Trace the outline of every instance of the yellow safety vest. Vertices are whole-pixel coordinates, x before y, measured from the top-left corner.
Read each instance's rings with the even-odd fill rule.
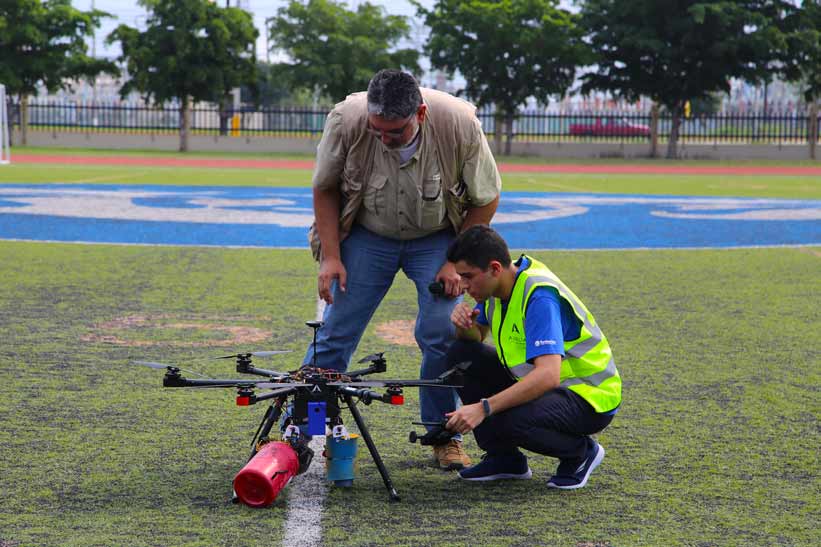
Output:
[[[608,412],[618,407],[621,401],[621,379],[614,362],[609,344],[593,316],[579,299],[548,267],[528,256],[530,266],[518,273],[506,310],[502,306],[500,298],[488,298],[485,303],[485,313],[495,338],[496,349],[500,360],[517,381],[535,367],[526,361],[525,317],[528,300],[536,288],[542,286],[552,287],[557,290],[561,298],[567,301],[582,324],[579,339],[564,342],[564,356],[561,364],[560,385],[577,393],[593,406],[597,412]]]

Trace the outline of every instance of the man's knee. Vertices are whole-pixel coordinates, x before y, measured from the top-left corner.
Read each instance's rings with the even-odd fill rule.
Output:
[[[450,319],[450,310],[445,308],[440,308],[436,310],[420,310],[420,314],[415,324],[414,333],[415,338],[420,348],[425,349],[430,349],[444,354],[450,347],[455,337],[455,328]]]
[[[455,364],[464,361],[470,361],[475,358],[482,352],[484,345],[480,342],[459,339],[453,340],[453,342],[447,354],[447,361],[451,364]]]

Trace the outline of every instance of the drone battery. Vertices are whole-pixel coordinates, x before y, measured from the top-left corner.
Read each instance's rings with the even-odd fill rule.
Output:
[[[251,460],[238,472],[233,481],[234,491],[241,502],[252,507],[265,507],[273,503],[279,493],[299,470],[299,463],[297,454],[289,444],[282,442],[269,442],[261,447]]]
[[[320,402],[308,402],[308,435],[325,435],[326,429],[326,403],[322,401]]]

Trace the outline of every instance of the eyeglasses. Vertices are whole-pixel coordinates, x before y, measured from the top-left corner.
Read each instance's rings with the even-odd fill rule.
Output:
[[[386,130],[379,130],[372,127],[368,124],[366,131],[370,134],[378,138],[387,137],[393,139],[397,139],[401,138],[411,123],[415,115],[411,115],[407,122],[401,127],[396,129]]]

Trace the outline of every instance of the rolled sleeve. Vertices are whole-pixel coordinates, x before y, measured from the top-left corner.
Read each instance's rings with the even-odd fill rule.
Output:
[[[344,139],[342,116],[338,109],[334,109],[327,117],[320,142],[317,148],[316,163],[312,181],[313,187],[322,190],[338,189],[346,158],[347,150]]]
[[[473,125],[469,140],[470,144],[461,174],[466,187],[470,207],[480,207],[486,205],[496,199],[501,190],[501,178],[495,161],[486,138],[482,130],[480,121],[476,119]]]

